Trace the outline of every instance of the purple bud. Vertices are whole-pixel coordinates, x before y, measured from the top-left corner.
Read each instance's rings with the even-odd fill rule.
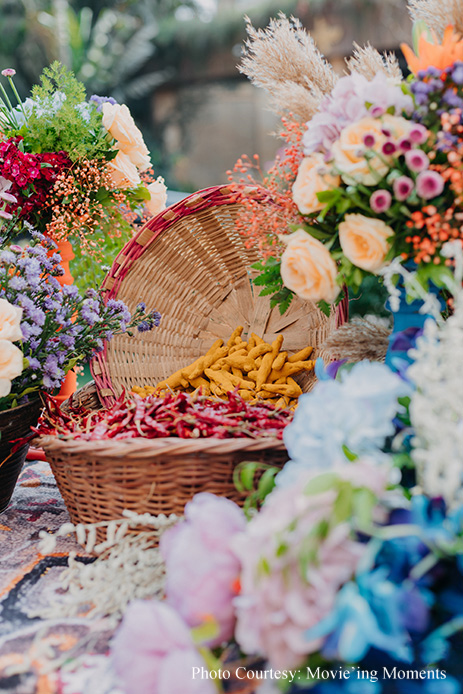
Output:
[[[418,195],[426,200],[434,198],[441,194],[444,188],[444,179],[437,171],[424,171],[419,174],[416,181],[416,187]]]
[[[415,144],[423,144],[426,140],[428,136],[428,132],[426,128],[421,124],[417,123],[412,128],[409,133],[408,137],[411,142]]]
[[[414,188],[414,183],[412,179],[406,176],[400,176],[394,180],[393,184],[393,188],[394,194],[397,200],[402,201],[408,198]]]
[[[411,141],[407,137],[403,137],[401,138],[400,138],[397,144],[399,149],[403,152],[409,151],[412,147]]]
[[[408,167],[411,171],[415,172],[419,172],[423,171],[427,169],[429,165],[429,158],[422,150],[418,149],[411,149],[405,153],[405,160]]]
[[[383,154],[387,156],[391,156],[396,150],[397,149],[395,144],[390,139],[383,144],[382,149]]]
[[[384,109],[377,105],[375,105],[370,108],[369,112],[370,114],[373,118],[377,118],[383,115],[384,113]]]
[[[364,135],[363,140],[364,144],[366,147],[371,149],[375,145],[376,139],[373,133],[368,133]]]
[[[391,205],[392,197],[389,191],[383,189],[379,189],[372,194],[370,198],[370,206],[373,211],[377,213],[382,213],[388,210]]]

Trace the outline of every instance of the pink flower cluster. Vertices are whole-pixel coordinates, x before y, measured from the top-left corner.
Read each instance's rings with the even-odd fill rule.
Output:
[[[267,499],[261,512],[250,521],[245,532],[235,538],[233,546],[242,563],[241,594],[235,601],[237,620],[235,637],[244,652],[249,654],[262,653],[276,669],[301,667],[307,655],[318,650],[322,642],[321,638],[309,641],[305,637],[306,631],[315,625],[332,610],[339,588],[351,578],[366,547],[351,538],[348,523],[329,526],[337,493],[334,487],[317,494],[305,493],[306,486],[321,473],[304,469],[293,485],[276,489]],[[381,494],[387,483],[386,474],[376,465],[367,461],[332,469],[341,480],[350,481],[354,487],[367,487],[377,494]],[[323,526],[324,530],[317,539],[314,530]]]
[[[304,155],[308,155],[314,152],[322,152],[329,155],[332,145],[339,137],[343,129],[348,125],[368,115],[376,118],[393,109],[396,114],[404,112],[410,113],[413,109],[413,102],[410,96],[404,94],[399,85],[392,83],[384,73],[377,73],[371,81],[357,72],[339,79],[331,94],[324,99],[319,110],[307,125],[307,130],[303,137]]]
[[[231,539],[239,532],[245,531],[246,521],[243,511],[232,501],[206,493],[197,494],[185,507],[185,520],[168,530],[161,538],[160,550],[166,565],[166,599],[191,628],[212,620],[218,625],[218,634],[208,645],[215,646],[231,638],[233,634],[235,619],[232,601],[236,594],[240,572],[240,562],[230,548]]]
[[[405,163],[409,170],[411,175],[400,175],[393,178],[392,183],[394,198],[401,202],[406,201],[415,190],[418,197],[428,200],[438,196],[442,193],[445,183],[443,177],[436,171],[429,169],[430,161],[428,156],[419,146],[426,142],[428,135],[427,129],[419,123],[412,125],[409,132],[395,141],[391,137],[391,133],[383,128],[383,133],[389,137],[381,147],[383,156],[403,155]],[[394,201],[391,193],[385,189],[377,189],[372,194],[369,201],[371,209],[376,213],[380,214],[388,211]],[[368,148],[374,148],[375,140],[373,133],[367,133],[364,138],[364,145]],[[415,181],[411,176],[415,175]]]
[[[135,601],[129,608],[112,644],[112,656],[115,670],[121,679],[126,694],[218,694],[211,680],[192,677],[193,668],[208,668],[194,643],[190,629],[212,622],[217,626],[217,634],[208,640],[203,638],[201,643],[212,647],[232,638],[235,624],[233,601],[239,585],[240,563],[230,546],[233,537],[245,530],[246,523],[243,511],[233,501],[202,492],[185,506],[185,519],[162,536],[160,550],[166,564],[166,602],[148,601]]]
[[[130,605],[125,614],[124,619],[112,643],[112,659],[114,669],[119,678],[125,694],[218,694],[214,684],[211,680],[192,677],[193,668],[206,668],[205,662],[194,645],[190,631],[179,615],[169,606],[157,601],[147,601],[137,600]]]

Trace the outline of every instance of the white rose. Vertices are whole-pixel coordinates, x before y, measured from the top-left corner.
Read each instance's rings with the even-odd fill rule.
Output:
[[[167,194],[167,189],[161,177],[146,186],[152,197],[145,203],[150,213],[154,216],[166,208]]]
[[[141,182],[141,180],[136,167],[131,161],[129,157],[121,151],[119,151],[116,157],[108,163],[108,166],[114,185],[119,188],[136,188]]]
[[[10,392],[11,386],[11,381],[22,373],[23,367],[23,354],[21,350],[11,342],[8,340],[0,339],[0,393],[3,393],[2,397]]]
[[[20,327],[22,316],[22,309],[9,303],[7,300],[2,298],[0,301],[0,340],[8,340],[12,342],[23,339],[23,336]]]

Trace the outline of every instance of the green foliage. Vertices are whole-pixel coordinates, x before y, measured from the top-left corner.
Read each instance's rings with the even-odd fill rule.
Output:
[[[91,160],[96,159],[109,159],[112,155],[111,150],[112,140],[108,139],[101,122],[101,115],[92,105],[88,106],[85,103],[86,97],[84,85],[76,79],[73,73],[55,60],[49,68],[45,68],[40,79],[41,84],[33,87],[32,98],[36,104],[28,120],[28,125],[19,131],[24,137],[28,152],[53,152],[66,151],[73,162],[83,158]]]
[[[102,250],[97,259],[87,253],[83,254],[79,243],[74,242],[73,247],[75,259],[70,262],[70,267],[71,273],[75,279],[75,283],[79,290],[84,291],[89,288],[98,289],[102,284],[116,256],[131,237],[131,232],[125,229],[117,239],[106,235],[102,244]]]
[[[294,296],[293,292],[283,285],[280,272],[281,262],[274,258],[270,257],[265,261],[259,261],[251,266],[253,269],[258,270],[260,274],[253,280],[254,285],[264,287],[258,296],[264,296],[271,295],[270,304],[272,308],[278,305],[280,314],[284,314],[289,307]]]
[[[258,509],[268,495],[275,488],[275,477],[281,469],[263,463],[255,462],[248,462],[244,461],[235,468],[233,475],[233,479],[236,489],[241,493],[248,493],[244,505],[245,514],[249,515],[251,509]]]

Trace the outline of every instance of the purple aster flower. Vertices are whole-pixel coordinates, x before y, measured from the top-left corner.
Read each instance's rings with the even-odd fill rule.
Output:
[[[95,289],[91,288],[90,288],[86,290],[85,295],[87,298],[92,299],[97,299],[98,297],[98,293]]]
[[[74,285],[64,285],[62,288],[62,292],[64,296],[68,297],[75,298],[77,297],[79,293],[78,288]]]
[[[81,315],[84,321],[90,326],[94,325],[95,323],[99,321],[100,317],[98,312],[94,310],[93,304],[93,300],[86,300],[83,304],[81,310]]]
[[[58,301],[54,298],[49,297],[45,297],[43,301],[43,305],[46,310],[48,311],[52,311],[56,310],[60,308],[60,302]]]
[[[452,79],[454,83],[459,85],[463,84],[463,63],[459,61],[458,61],[454,63],[452,73]]]
[[[444,188],[444,180],[438,172],[426,170],[420,173],[417,178],[416,183],[416,189],[419,196],[427,200],[436,197],[441,194]]]
[[[36,305],[33,309],[28,312],[28,318],[34,323],[38,326],[43,326],[45,322],[46,317],[44,311]]]
[[[138,331],[141,332],[146,332],[151,330],[152,328],[152,326],[148,320],[144,320],[140,322],[138,326]]]
[[[26,321],[22,321],[20,325],[22,334],[25,341],[28,341],[32,334],[31,331],[30,326]]]
[[[33,371],[37,371],[40,370],[41,366],[40,362],[37,358],[33,357],[27,357],[28,363],[29,369],[30,367]]]
[[[1,252],[0,257],[0,261],[7,264],[11,264],[16,262],[17,258],[16,254],[8,250],[5,250]]]
[[[154,323],[155,327],[158,327],[160,324],[162,316],[161,313],[155,310],[151,313],[151,317]]]
[[[146,304],[143,302],[139,302],[139,303],[136,308],[136,310],[140,312],[145,313],[146,309]]]
[[[444,102],[453,108],[461,109],[463,106],[463,99],[456,94],[452,89],[447,89],[444,94],[442,98]]]
[[[405,153],[405,161],[409,169],[414,172],[419,172],[423,171],[427,169],[429,165],[429,158],[422,150],[418,149],[411,149]]]
[[[113,105],[117,104],[118,102],[112,97],[108,97],[100,96],[95,94],[91,96],[89,101],[95,105],[98,112],[102,112],[102,107],[103,103],[109,103]]]
[[[414,188],[414,183],[412,179],[406,176],[400,176],[393,181],[393,188],[394,194],[397,200],[402,201],[407,199],[412,192]]]
[[[371,196],[369,201],[371,209],[375,212],[380,214],[386,211],[390,208],[392,199],[391,193],[388,191],[383,189],[379,189],[374,192]]]
[[[65,347],[71,349],[73,349],[75,345],[75,339],[73,335],[64,333],[60,335],[60,344]]]

